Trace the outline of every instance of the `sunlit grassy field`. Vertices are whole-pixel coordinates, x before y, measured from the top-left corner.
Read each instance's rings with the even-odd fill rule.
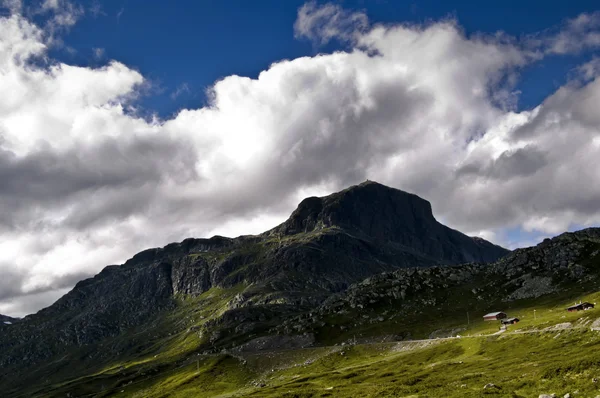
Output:
[[[499,322],[484,322],[480,313],[471,313],[468,320],[440,319],[438,324],[428,322],[429,327],[462,327],[460,338],[428,339],[410,341],[348,345],[328,345],[303,349],[269,352],[201,355],[196,349],[202,340],[196,333],[183,332],[156,341],[136,357],[124,362],[114,363],[86,376],[48,386],[44,392],[38,390],[34,395],[64,396],[71,391],[72,396],[173,397],[327,397],[477,397],[490,395],[512,397],[537,397],[540,393],[573,394],[583,397],[600,396],[600,383],[593,381],[600,378],[600,332],[590,330],[591,323],[600,317],[600,309],[569,313],[564,309],[573,303],[574,297],[549,296],[538,299],[513,303],[510,308],[498,308],[522,320],[504,333],[498,334]],[[182,300],[181,308],[167,322],[186,320],[190,324],[204,321],[211,311],[221,311],[224,304],[236,291],[211,291],[194,300]],[[594,302],[600,301],[600,293],[581,294],[578,300]],[[555,325],[569,322],[570,329],[552,330]],[[497,387],[484,389],[490,382]],[[378,341],[375,333],[372,341]]]

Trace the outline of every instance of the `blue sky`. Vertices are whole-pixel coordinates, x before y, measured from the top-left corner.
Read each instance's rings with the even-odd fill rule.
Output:
[[[51,52],[57,59],[80,65],[102,65],[110,59],[115,59],[137,69],[155,85],[140,103],[146,110],[167,117],[182,108],[197,108],[205,103],[204,89],[219,79],[232,74],[255,77],[275,61],[348,49],[338,42],[322,47],[313,45],[308,39],[295,39],[293,28],[298,8],[305,4],[302,0],[234,1],[179,0],[175,3],[153,0],[101,1],[80,1],[87,13],[63,38],[66,46],[77,51],[73,53],[64,48],[58,48]],[[373,23],[425,23],[447,18],[456,18],[467,35],[481,32],[490,33],[501,31],[517,37],[543,31],[559,25],[565,20],[586,12],[594,12],[598,7],[596,1],[508,1],[496,2],[466,1],[414,1],[335,1],[346,9],[365,12]],[[567,72],[583,62],[590,54],[580,56],[550,57],[526,68],[518,87],[522,91],[519,102],[520,108],[534,107],[566,81]],[[94,48],[104,49],[104,55],[98,59],[94,56]]]
[[[600,9],[593,1],[560,2],[524,1],[485,2],[398,1],[153,1],[0,0],[0,92],[10,94],[0,96],[0,209],[0,314],[24,315],[50,304],[83,278],[95,274],[107,264],[119,264],[141,250],[192,237],[261,233],[285,220],[303,198],[328,194],[368,179],[411,192],[430,201],[436,218],[451,227],[511,248],[529,246],[562,232],[600,225],[600,112]]]

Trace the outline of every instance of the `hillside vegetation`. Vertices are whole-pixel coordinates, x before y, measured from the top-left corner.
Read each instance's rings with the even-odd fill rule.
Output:
[[[498,322],[484,322],[479,315],[468,325],[464,322],[458,337],[392,342],[379,342],[387,336],[374,336],[371,343],[354,343],[261,352],[226,352],[201,356],[194,351],[195,343],[188,340],[190,333],[177,336],[134,360],[115,364],[90,375],[54,385],[47,385],[36,393],[45,396],[93,396],[172,397],[252,396],[263,397],[442,397],[480,397],[484,395],[515,397],[536,397],[542,393],[590,397],[600,396],[600,356],[600,331],[592,330],[593,322],[599,328],[600,313],[597,309],[568,314],[564,309],[571,301],[549,298],[513,306],[509,313],[520,316],[522,321],[498,335]],[[577,297],[593,302],[600,300],[600,292]],[[497,386],[484,389],[489,382]],[[33,390],[22,396],[36,395]]]

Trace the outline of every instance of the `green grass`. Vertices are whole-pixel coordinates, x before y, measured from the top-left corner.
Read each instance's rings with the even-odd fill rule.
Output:
[[[192,333],[179,333],[161,341],[162,347],[153,346],[144,354],[127,362],[114,364],[86,377],[75,379],[54,388],[47,396],[65,396],[65,392],[76,392],[82,396],[86,393],[90,396],[157,397],[472,397],[488,396],[509,397],[536,397],[541,393],[562,394],[578,391],[581,397],[594,397],[600,393],[600,386],[591,379],[600,377],[600,333],[581,326],[587,320],[600,318],[600,309],[571,313],[564,310],[572,301],[572,297],[550,297],[533,300],[524,300],[506,311],[521,318],[521,322],[500,335],[489,335],[497,331],[498,322],[484,322],[473,314],[472,322],[460,338],[405,342],[329,346],[270,352],[238,354],[197,355],[198,337]],[[231,290],[212,290],[199,297],[181,297],[178,309],[165,322],[187,317],[199,324],[206,319],[192,318],[222,311],[227,299],[241,291],[241,287]],[[575,328],[561,331],[540,331],[548,326],[569,321]],[[600,299],[600,292],[580,296],[581,300],[594,301]],[[486,383],[493,383],[502,389],[482,389]],[[449,325],[443,321],[436,328]]]
[[[254,396],[259,397],[477,397],[490,395],[512,397],[528,397],[543,393],[562,394],[578,390],[582,397],[600,395],[599,385],[590,380],[600,377],[600,332],[590,331],[589,324],[600,316],[600,308],[570,314],[564,309],[576,301],[600,302],[600,292],[556,294],[509,303],[500,309],[522,321],[510,327],[508,332],[492,336],[498,329],[498,322],[482,321],[483,309],[470,313],[470,324],[454,315],[438,316],[433,312],[413,320],[406,318],[366,325],[336,337],[339,342],[355,333],[359,338],[369,337],[374,341],[383,336],[409,330],[415,338],[425,336],[436,329],[465,328],[460,334],[462,338],[409,342],[326,346],[304,349],[248,354],[230,354],[201,355],[206,336],[200,336],[197,328],[226,312],[230,299],[247,288],[241,285],[230,289],[214,288],[197,297],[178,295],[176,307],[150,329],[137,331],[137,345],[123,352],[121,358],[92,368],[81,368],[78,376],[72,361],[44,385],[27,391],[23,396],[66,396],[67,392],[75,396],[172,397]],[[570,322],[574,328],[562,331],[542,331],[554,324]],[[500,390],[482,390],[487,382],[501,386]],[[104,344],[126,344],[115,339]]]
[[[200,395],[207,396],[213,396],[239,389],[239,385],[243,385],[252,379],[253,374],[250,370],[242,365],[238,359],[227,355],[223,355],[196,361],[183,366],[174,372],[168,377],[160,377],[157,382],[148,380],[138,385],[125,386],[123,392],[131,393],[132,397],[148,398],[171,397],[196,397]]]
[[[130,393],[135,397],[157,397],[164,393],[171,397],[247,396],[266,397],[410,397],[479,397],[483,396],[530,397],[545,393],[563,394],[576,391],[584,397],[600,394],[599,386],[591,380],[600,376],[600,360],[596,352],[600,347],[600,333],[582,329],[569,331],[556,337],[556,333],[534,334],[509,334],[491,337],[478,337],[433,341],[406,351],[397,350],[404,343],[360,345],[356,346],[301,350],[279,353],[249,355],[246,363],[231,359],[218,363],[219,372],[212,369],[210,374],[205,364],[198,373],[193,365],[180,372]],[[483,386],[488,383],[496,384],[500,389],[484,390]],[[251,379],[265,385],[260,387],[250,384]]]
[[[130,382],[134,383],[156,375],[169,374],[196,355],[204,342],[206,337],[200,337],[199,332],[205,323],[223,314],[228,308],[228,304],[233,297],[247,287],[241,284],[229,289],[213,288],[197,297],[182,295],[176,296],[175,308],[168,311],[154,323],[131,330],[128,334],[105,340],[99,347],[119,347],[120,355],[114,358],[89,361],[88,354],[98,354],[87,348],[73,350],[63,357],[69,361],[59,359],[39,368],[29,376],[31,380],[31,387],[21,388],[15,396],[28,397],[32,396],[63,397],[68,393],[74,396],[85,396],[92,393],[101,396],[112,393]]]

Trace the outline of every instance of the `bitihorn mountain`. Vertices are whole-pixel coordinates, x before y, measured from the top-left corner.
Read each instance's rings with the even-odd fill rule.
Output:
[[[226,376],[225,363],[243,361],[244,353],[315,348],[372,341],[379,338],[403,341],[455,334],[466,314],[508,307],[514,303],[591,287],[598,278],[595,259],[600,251],[600,231],[590,229],[544,241],[538,247],[511,252],[482,239],[470,237],[437,222],[430,204],[421,197],[369,181],[325,197],[305,198],[284,223],[260,235],[231,238],[189,239],[139,253],[123,264],[108,266],[93,278],[83,280],[53,305],[23,319],[2,318],[0,341],[1,382],[5,396],[17,396],[25,390],[28,396],[111,396],[132,383],[151,395],[153,379],[165,380],[169,373],[193,363],[210,363]],[[252,385],[252,370],[242,378]],[[242,388],[234,383],[223,390]]]

